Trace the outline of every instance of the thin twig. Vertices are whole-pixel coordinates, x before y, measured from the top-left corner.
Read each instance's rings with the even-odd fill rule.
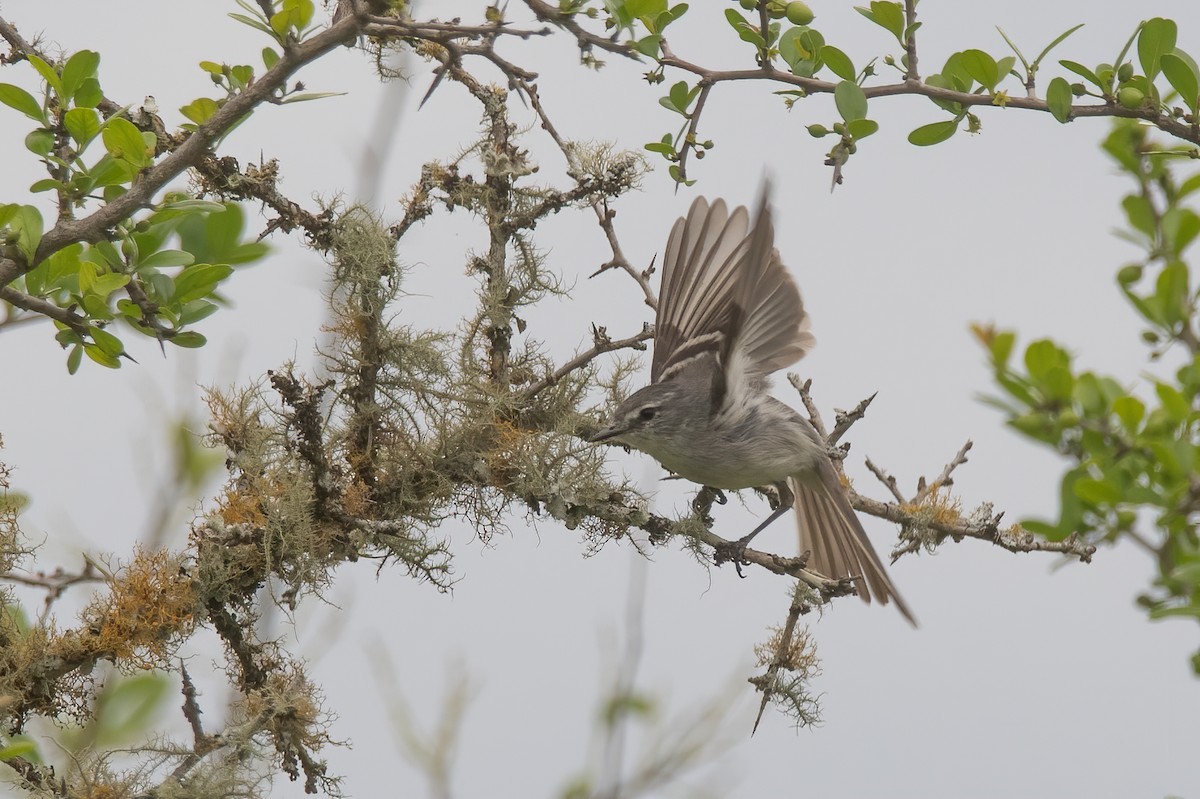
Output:
[[[645,350],[645,341],[653,338],[654,330],[652,326],[647,324],[640,333],[623,339],[615,340],[610,339],[604,327],[593,327],[593,346],[564,364],[550,374],[528,386],[523,393],[526,398],[531,398],[547,388],[556,384],[573,372],[587,365],[600,355],[622,349],[630,349]]]
[[[810,393],[812,379],[801,382],[799,376],[795,373],[788,373],[787,378],[789,382],[799,393],[810,419],[814,427],[823,440],[827,440],[827,436],[821,415]]]
[[[968,440],[951,461],[947,463],[940,475],[931,483],[925,485],[923,477],[916,494],[911,501],[914,505],[922,502],[931,492],[943,487],[948,487],[953,484],[952,473],[957,467],[968,462],[966,455],[973,445],[972,440]]]
[[[827,445],[832,447],[838,443],[842,437],[855,423],[863,418],[867,409],[875,398],[878,391],[863,400],[853,409],[849,412],[837,411],[835,415],[835,426],[833,430],[826,438]]]
[[[864,460],[867,467],[889,491],[898,502],[903,503],[907,501],[899,489],[897,483],[896,478],[888,474],[878,466],[868,457]]]

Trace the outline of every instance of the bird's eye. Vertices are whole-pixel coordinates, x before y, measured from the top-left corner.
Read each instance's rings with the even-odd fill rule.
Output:
[[[653,420],[657,412],[657,407],[649,406],[640,410],[639,415],[640,420],[645,421]]]

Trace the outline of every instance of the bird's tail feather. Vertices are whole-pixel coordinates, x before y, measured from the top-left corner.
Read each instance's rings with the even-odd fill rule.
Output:
[[[846,496],[832,465],[825,462],[816,473],[805,473],[793,476],[790,481],[795,497],[795,506],[799,527],[801,552],[810,551],[809,569],[833,579],[856,578],[857,593],[866,602],[877,601],[884,605],[894,600],[899,611],[915,627],[917,623],[909,608],[897,591]]]

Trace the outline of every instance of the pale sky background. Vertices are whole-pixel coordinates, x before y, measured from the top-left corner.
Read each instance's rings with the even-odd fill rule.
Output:
[[[1114,271],[1138,253],[1112,235],[1128,185],[1098,148],[1108,123],[1091,119],[1061,126],[1045,114],[983,109],[984,133],[923,150],[906,144],[908,130],[946,115],[915,97],[872,102],[881,129],[848,165],[846,184],[830,196],[825,141],[811,140],[802,126],[835,118],[830,98],[815,98],[787,113],[767,85],[743,84],[715,89],[700,131],[718,146],[695,170],[698,186],[675,194],[662,167],[619,205],[618,229],[630,260],[646,264],[697,192],[753,203],[763,172],[775,177],[779,248],[803,290],[820,346],[799,366],[827,418],[875,391],[880,395],[853,434],[849,468],[860,489],[883,496],[861,463],[866,454],[911,488],[920,474],[933,478],[968,437],[976,444],[955,485],[967,509],[991,500],[1012,519],[1055,512],[1063,461],[1018,439],[975,396],[991,389],[983,354],[966,329],[973,320],[1015,327],[1023,342],[1049,335],[1072,349],[1080,365],[1131,380],[1148,368],[1133,314],[1117,295]],[[743,581],[727,568],[707,572],[677,547],[657,550],[648,566],[641,689],[662,701],[664,724],[727,695],[735,705],[721,731],[732,746],[684,784],[713,796],[996,797],[1151,797],[1200,795],[1200,688],[1186,661],[1197,642],[1194,623],[1149,623],[1133,601],[1153,573],[1148,558],[1130,546],[1101,550],[1092,565],[1061,568],[1053,555],[1015,555],[971,540],[895,564],[893,578],[922,624],[913,632],[894,611],[842,599],[813,627],[823,660],[824,726],[798,732],[776,712],[749,738],[758,697],[747,684],[753,647],[787,612],[786,581],[751,568]],[[426,730],[436,726],[444,689],[460,666],[474,686],[453,779],[456,796],[553,797],[587,764],[598,697],[612,680],[633,558],[629,545],[613,544],[587,560],[578,535],[548,521],[482,545],[465,525],[447,525],[460,581],[450,597],[366,562],[341,568],[327,605],[308,600],[286,637],[306,657],[338,718],[331,732],[354,746],[325,753],[352,796],[425,795],[424,777],[398,754],[388,703],[401,695]],[[319,257],[276,235],[274,256],[229,282],[234,305],[203,323],[209,347],[159,356],[154,343],[128,336],[140,364],[109,372],[88,362],[71,378],[49,324],[29,325],[1,335],[0,428],[17,487],[35,499],[22,524],[32,539],[46,539],[39,564],[78,567],[78,551],[126,553],[143,532],[145,508],[165,473],[160,438],[170,411],[199,408],[195,385],[251,381],[292,357],[308,368],[323,307],[324,265]],[[226,17],[234,2],[9,2],[0,11],[28,37],[40,31],[67,50],[98,49],[105,92],[125,104],[154,94],[168,127],[181,122],[176,108],[213,89],[198,60],[258,64],[264,38]],[[285,193],[313,208],[312,194],[355,193],[361,158],[385,92],[361,53],[341,50],[300,75],[311,91],[348,91],[347,96],[262,111],[230,137],[226,151],[245,163],[263,154],[281,159]],[[1055,55],[1089,64],[1112,59],[1141,18],[1162,14],[1180,22],[1180,47],[1200,55],[1200,9],[1193,1],[949,3],[923,2],[922,67],[928,75],[954,50],[973,46],[1006,55],[997,23],[1031,56],[1073,23],[1088,22]],[[579,67],[573,41],[555,36],[503,49],[517,63],[541,72],[542,97],[567,138],[609,140],[634,150],[677,126],[635,67],[613,58],[600,74]],[[591,322],[627,336],[649,318],[633,282],[616,272],[585,282],[609,252],[589,213],[562,214],[537,228],[553,267],[582,288],[576,301],[550,302],[530,316],[530,332],[563,357],[588,341]],[[425,160],[451,158],[474,139],[479,110],[460,87],[446,83],[418,113],[429,70],[418,62],[382,168],[379,207],[389,219]],[[405,240],[399,256],[411,269],[399,318],[414,325],[450,326],[473,299],[463,257],[484,239],[465,219],[437,215]],[[721,20],[695,19],[670,30],[679,56],[710,65],[748,65],[753,57]],[[820,30],[859,63],[896,45],[844,3],[812,0]],[[2,201],[25,201],[24,187],[41,176],[21,145],[27,121],[4,108],[0,114]],[[732,504],[718,512],[718,533],[739,537],[767,508],[752,498],[746,511]],[[558,154],[534,128],[525,141],[543,167],[538,179],[565,186]],[[391,654],[395,676],[381,683],[369,661],[380,642]],[[765,548],[794,550],[790,520],[765,533]],[[437,2],[439,16],[476,18],[484,3]],[[881,553],[896,539],[891,525],[863,518]],[[629,471],[657,488],[658,466],[631,457]],[[658,508],[681,506],[691,491],[665,484]],[[0,69],[0,80],[32,86],[30,69]],[[220,682],[208,679],[205,708],[219,717]],[[273,795],[298,796],[301,789],[281,778]],[[216,655],[211,649],[192,658],[198,671]],[[782,379],[777,395],[795,399]]]

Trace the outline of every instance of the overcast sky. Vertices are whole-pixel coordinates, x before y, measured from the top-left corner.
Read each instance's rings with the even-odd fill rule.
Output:
[[[984,133],[921,150],[904,141],[911,128],[945,117],[933,104],[908,97],[871,103],[882,131],[861,146],[832,196],[822,142],[809,138],[803,126],[835,118],[829,98],[814,98],[788,113],[767,85],[742,84],[715,89],[699,132],[718,146],[693,172],[701,183],[677,194],[662,168],[619,205],[618,230],[630,260],[647,264],[698,191],[750,204],[764,173],[774,176],[779,250],[801,286],[819,344],[799,366],[827,417],[878,390],[867,419],[854,428],[848,468],[859,489],[883,496],[862,465],[866,454],[911,489],[920,474],[933,478],[968,437],[976,443],[955,484],[966,508],[991,501],[1011,519],[1055,513],[1063,461],[1018,439],[976,396],[991,391],[983,356],[967,330],[973,320],[1017,329],[1023,342],[1048,335],[1070,347],[1080,365],[1132,381],[1148,367],[1135,320],[1115,289],[1114,271],[1139,254],[1113,235],[1126,183],[1096,146],[1109,129],[1098,119],[1061,126],[1046,114],[983,109]],[[641,688],[663,703],[662,724],[729,695],[728,751],[688,783],[719,796],[994,797],[1193,797],[1200,788],[1200,687],[1188,668],[1197,628],[1185,622],[1149,623],[1133,601],[1154,573],[1150,561],[1134,548],[1101,549],[1092,565],[1061,565],[1050,555],[1018,556],[969,540],[894,565],[892,577],[922,624],[913,632],[893,609],[840,600],[813,627],[823,660],[824,726],[799,732],[771,711],[752,741],[751,650],[787,612],[786,582],[751,568],[742,581],[728,567],[708,572],[677,547],[657,550],[648,564]],[[399,757],[387,706],[399,694],[430,729],[456,668],[475,686],[455,771],[456,796],[554,796],[587,762],[597,698],[612,679],[632,565],[631,547],[615,543],[586,560],[579,536],[549,521],[482,545],[465,525],[447,525],[461,581],[450,597],[365,563],[343,567],[325,605],[309,601],[286,636],[308,658],[338,719],[332,733],[354,747],[327,752],[351,796],[422,795],[424,777]],[[171,411],[199,408],[196,385],[244,383],[293,358],[307,369],[321,320],[325,267],[319,257],[277,236],[275,255],[229,282],[234,305],[203,323],[210,346],[194,352],[134,341],[136,364],[111,372],[88,362],[71,378],[48,323],[4,332],[0,427],[17,488],[34,496],[22,525],[34,540],[46,539],[39,564],[78,566],[78,550],[125,553],[144,531],[144,509],[164,471],[159,437]],[[474,139],[479,110],[460,87],[446,83],[418,113],[429,70],[415,62],[400,117],[381,140],[368,141],[386,92],[361,53],[341,50],[301,74],[311,91],[347,91],[346,96],[262,111],[230,137],[227,150],[245,162],[263,155],[281,160],[285,192],[297,199],[360,191],[363,150],[384,148],[378,205],[389,218],[425,160],[451,158]],[[228,18],[233,2],[51,3],[7,0],[0,11],[29,37],[39,31],[66,50],[98,49],[105,92],[125,104],[154,95],[169,127],[181,122],[176,108],[213,89],[198,60],[259,64],[262,37]],[[1200,55],[1200,9],[1190,0],[1112,3],[922,3],[922,65],[927,75],[952,51],[974,46],[1005,55],[997,23],[1030,55],[1072,24],[1087,23],[1057,54],[1089,65],[1112,59],[1141,18],[1163,14],[1180,22],[1180,47]],[[599,74],[580,68],[571,40],[558,36],[505,48],[509,58],[541,73],[542,97],[564,136],[637,148],[677,126],[634,66],[613,61]],[[585,281],[609,253],[589,214],[562,214],[537,228],[552,267],[585,290],[531,313],[529,332],[563,357],[588,341],[592,322],[627,336],[649,319],[634,283],[616,272]],[[466,220],[438,216],[406,238],[399,256],[411,269],[399,315],[408,324],[450,327],[473,299],[463,260],[485,240]],[[691,21],[670,30],[677,55],[709,65],[750,65],[751,55],[706,3],[696,2]],[[895,45],[843,3],[813,0],[817,26],[858,63]],[[0,108],[2,202],[20,201],[39,173],[21,143],[27,129],[21,116]],[[683,506],[690,488],[656,482],[663,472],[648,459],[622,462],[659,495],[659,510]],[[718,511],[718,533],[737,538],[768,509],[753,497]],[[564,186],[561,158],[535,128],[526,142],[543,167],[538,179]],[[764,548],[792,552],[794,526],[781,522],[764,534]],[[877,520],[863,519],[881,553],[889,551],[897,530]],[[382,683],[369,661],[379,643],[389,650],[395,675]],[[485,3],[444,2],[439,15],[475,18]],[[0,69],[0,80],[32,86],[29,69]],[[207,698],[215,713],[223,695],[211,679]],[[299,788],[280,781],[275,795],[299,796]],[[782,379],[776,395],[796,400]]]

